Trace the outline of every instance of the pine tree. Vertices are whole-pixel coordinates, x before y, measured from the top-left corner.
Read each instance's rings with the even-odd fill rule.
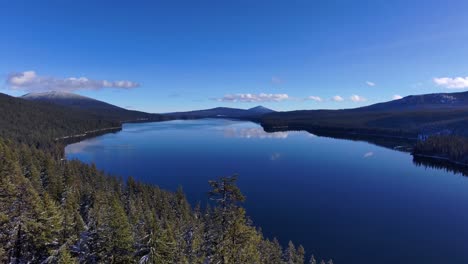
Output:
[[[288,246],[285,251],[284,254],[284,261],[288,264],[296,264],[297,255],[296,254],[296,249],[292,241],[289,241]]]
[[[63,180],[60,176],[60,174],[56,165],[51,157],[46,156],[44,162],[43,169],[41,173],[42,182],[44,182],[46,189],[53,199],[58,200],[60,200],[61,197],[63,192]]]
[[[109,224],[107,232],[109,233],[109,256],[112,263],[126,263],[130,262],[133,243],[133,239],[130,226],[126,215],[124,210],[120,202],[117,198],[113,198],[109,205],[110,211],[110,219],[107,219]]]
[[[214,223],[220,225],[220,231],[217,235],[218,237],[213,259],[217,259],[223,263],[233,263],[258,262],[260,258],[257,246],[261,238],[255,229],[249,225],[245,215],[245,210],[237,205],[245,200],[245,198],[236,185],[237,176],[231,177],[223,177],[218,181],[209,181],[212,188],[209,194],[211,199],[215,201],[219,207],[214,211]]]
[[[174,263],[175,253],[175,242],[170,233],[171,229],[170,225],[167,229],[163,229],[156,224],[153,231],[150,235],[150,238],[148,242],[148,252],[140,261],[140,263],[151,264],[167,264]]]
[[[85,224],[80,214],[80,200],[77,191],[72,187],[68,187],[68,190],[65,192],[62,206],[63,214],[63,220],[62,224],[63,228],[62,236],[62,240],[68,240],[68,242],[72,243],[77,240],[80,234],[85,228]]]
[[[201,211],[200,204],[198,203],[194,210],[194,216],[192,221],[191,226],[186,236],[186,241],[188,246],[188,250],[187,254],[189,263],[193,263],[198,264],[204,263],[205,257],[205,252],[203,251],[204,237],[203,233],[205,226],[203,220],[203,215]]]
[[[69,251],[66,247],[62,247],[59,252],[59,254],[57,260],[57,264],[76,264],[79,262],[74,258],[72,257]]]
[[[34,159],[32,155],[31,150],[26,147],[27,146],[22,145],[20,149],[20,164],[22,168],[22,174],[27,178],[28,178],[35,189],[37,191],[42,194],[42,183],[40,177],[40,172],[37,167],[39,167],[34,163]]]
[[[48,250],[49,246],[46,234],[49,228],[42,219],[45,212],[41,199],[30,183],[22,176],[17,175],[13,180],[16,182],[16,188],[13,205],[9,215],[10,221],[10,239],[12,247],[9,256],[11,262],[20,262],[31,259],[34,260],[40,260],[48,257]]]
[[[191,216],[191,209],[183,191],[183,187],[179,186],[176,192],[175,196],[176,202],[175,207],[177,220],[178,219],[181,221],[186,221],[190,220]]]
[[[57,250],[59,246],[63,243],[61,235],[63,228],[63,217],[59,206],[50,197],[47,192],[43,194],[42,201],[42,211],[39,215],[37,222],[41,225],[42,229],[41,233],[35,236],[36,242],[38,244],[46,245],[47,250],[49,255],[52,254],[51,250]]]
[[[298,264],[302,264],[304,263],[305,255],[305,250],[303,246],[301,245],[300,245],[297,250],[296,253],[295,263]]]
[[[259,245],[259,251],[261,256],[260,263],[269,264],[279,264],[284,263],[282,259],[282,250],[281,246],[276,238],[274,238],[272,242],[268,239],[262,239]]]

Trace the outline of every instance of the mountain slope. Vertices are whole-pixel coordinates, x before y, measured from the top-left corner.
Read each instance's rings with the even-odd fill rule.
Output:
[[[22,96],[21,98],[26,100],[53,104],[88,112],[106,119],[123,122],[136,121],[158,121],[163,118],[157,114],[151,114],[139,111],[128,110],[111,104],[87,97],[67,92],[49,91],[51,92],[34,93],[30,93]]]
[[[368,106],[358,108],[355,110],[366,111],[415,111],[420,110],[443,109],[461,109],[468,108],[468,92],[459,92],[457,93],[438,93],[418,95],[413,95],[407,96],[401,99],[375,104]]]
[[[50,104],[46,104],[39,102],[29,101],[13,97],[0,93],[0,137],[7,138],[30,145],[34,145],[37,147],[47,147],[53,144],[53,139],[66,136],[83,133],[87,131],[115,127],[120,127],[120,123],[106,119],[88,112],[62,106]]]
[[[190,111],[186,112],[177,112],[164,114],[164,116],[171,118],[182,119],[212,118],[230,118],[249,119],[253,119],[258,118],[266,114],[270,113],[274,113],[275,111],[262,106],[258,106],[253,108],[247,109],[242,109],[223,107],[219,107],[210,109]]]
[[[60,105],[74,107],[82,109],[105,109],[126,110],[124,109],[92,98],[91,98],[68,92],[50,91],[51,92],[32,93],[24,94],[21,98],[32,101],[36,101],[52,103]]]
[[[446,94],[445,93],[409,96],[398,100],[352,109],[338,110],[310,110],[273,113],[265,115],[261,121],[265,129],[272,130],[283,128],[305,129],[310,131],[317,130],[332,130],[337,132],[374,134],[409,137],[415,137],[421,134],[450,133],[468,135],[468,92]]]

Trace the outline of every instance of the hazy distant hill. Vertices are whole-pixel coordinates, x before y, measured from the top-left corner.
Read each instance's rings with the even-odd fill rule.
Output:
[[[134,121],[157,121],[162,119],[161,115],[147,113],[139,111],[128,110],[111,104],[87,97],[67,92],[49,91],[51,92],[33,93],[29,93],[20,97],[22,98],[31,101],[50,103],[66,107],[85,111],[100,116],[104,118],[123,122]]]
[[[207,118],[231,118],[250,119],[259,118],[264,115],[270,113],[274,113],[275,111],[262,106],[258,106],[253,108],[247,109],[241,109],[224,107],[220,107],[209,109],[203,110],[199,110],[184,112],[178,112],[163,114],[166,116],[172,118],[186,119]]]
[[[275,112],[274,110],[261,106],[257,106],[252,108],[251,108],[247,110],[248,112],[253,113],[263,114]]]

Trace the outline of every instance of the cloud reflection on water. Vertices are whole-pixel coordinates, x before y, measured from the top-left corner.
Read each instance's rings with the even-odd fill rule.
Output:
[[[106,145],[102,143],[99,139],[93,139],[89,140],[86,140],[66,146],[66,153],[69,154],[74,154],[81,153],[93,148],[102,148],[108,150],[126,150],[131,149],[134,147],[132,145],[128,144],[124,144]]]
[[[254,138],[267,139],[265,138],[281,139],[285,139],[289,136],[289,132],[278,132],[268,133],[263,130],[264,129],[259,127],[253,128],[242,128],[228,127],[223,129],[224,135],[225,137],[230,138],[248,138],[246,139]]]
[[[75,154],[83,152],[86,149],[90,147],[96,146],[98,143],[98,141],[96,140],[85,140],[83,141],[69,145],[66,148],[66,153],[69,154]]]

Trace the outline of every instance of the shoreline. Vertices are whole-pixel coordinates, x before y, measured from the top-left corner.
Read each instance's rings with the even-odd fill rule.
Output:
[[[398,135],[390,130],[385,130],[380,133],[378,131],[380,130],[371,128],[367,129],[339,127],[308,126],[298,125],[291,125],[271,126],[265,123],[260,122],[259,124],[263,127],[266,132],[288,131],[299,130],[306,131],[310,133],[317,134],[313,132],[328,134],[354,135],[359,136],[366,136],[386,138],[391,138],[409,140],[416,140],[419,138],[413,133],[407,132],[406,135]],[[365,132],[366,129],[369,132]]]
[[[442,161],[448,162],[454,165],[465,167],[468,167],[468,163],[461,162],[453,160],[447,157],[434,155],[420,154],[415,153],[411,153],[413,157],[425,158],[430,159]]]
[[[338,138],[353,140],[361,140],[400,152],[402,147],[405,152],[410,152],[413,157],[425,158],[435,160],[447,162],[453,165],[463,167],[468,167],[468,163],[456,161],[446,157],[434,155],[418,154],[412,152],[408,146],[402,146],[398,145],[393,147],[381,145],[366,139],[365,137],[385,139],[393,139],[409,141],[416,141],[417,137],[390,135],[386,133],[369,133],[352,131],[338,131],[334,129],[328,129],[324,128],[320,129],[308,129],[297,127],[296,128],[288,126],[274,127],[269,127],[272,129],[267,129],[262,123],[257,120],[247,120],[257,124],[267,133],[272,133],[280,131],[294,131],[301,130],[322,137],[343,136]],[[123,125],[118,127],[111,127],[87,131],[80,134],[71,135],[57,138],[53,141],[61,141],[67,145],[79,142],[83,140],[107,134],[108,133],[113,133],[123,130]],[[161,122],[179,120],[188,120],[186,119],[172,119],[168,120],[138,120],[137,123],[144,123]],[[247,119],[223,118],[218,118],[215,119],[224,119],[244,121]],[[131,121],[122,122],[122,125],[126,123],[134,123],[135,119]],[[358,138],[353,138],[354,135]]]
[[[71,139],[77,138],[90,136],[92,134],[104,132],[109,131],[117,131],[122,129],[121,125],[120,127],[111,127],[93,130],[86,131],[81,134],[78,134],[60,137],[54,139],[54,141],[66,140]]]

